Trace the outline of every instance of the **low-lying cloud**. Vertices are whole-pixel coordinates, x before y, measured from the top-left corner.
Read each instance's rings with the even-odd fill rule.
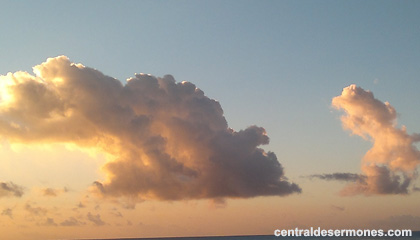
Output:
[[[21,197],[24,193],[24,188],[12,182],[0,182],[0,198],[3,197]]]
[[[7,216],[12,219],[13,219],[13,209],[9,208],[5,208],[1,213],[1,215]]]
[[[82,147],[96,147],[115,156],[114,160],[103,166],[108,175],[107,181],[94,183],[103,195],[110,196],[125,196],[146,199],[176,200],[183,199],[222,198],[228,197],[245,198],[260,196],[280,196],[301,192],[300,186],[288,181],[284,174],[284,169],[273,152],[267,152],[258,146],[270,143],[264,128],[254,126],[238,131],[228,128],[220,103],[205,96],[203,92],[190,82],[177,82],[169,74],[160,79],[150,75],[137,74],[125,84],[94,69],[78,64],[71,63],[66,56],[52,58],[33,68],[35,76],[25,72],[10,73],[0,77],[0,136],[10,141],[29,144],[54,142],[75,143]]]
[[[75,226],[85,225],[86,223],[79,220],[73,217],[69,217],[69,218],[60,223],[60,226],[66,226],[70,227]]]
[[[36,216],[42,216],[47,214],[48,212],[49,211],[45,208],[41,207],[34,207],[30,204],[28,202],[25,206],[25,210],[31,215]]]
[[[324,180],[333,180],[344,181],[349,182],[362,181],[367,177],[365,176],[360,174],[350,173],[335,173],[331,174],[318,174],[310,175],[309,178],[316,178]]]
[[[420,134],[408,134],[405,127],[398,128],[396,119],[397,115],[396,110],[387,102],[382,102],[376,99],[372,93],[354,85],[344,88],[341,95],[332,99],[332,106],[339,110],[343,110],[345,114],[341,118],[342,124],[344,129],[348,130],[352,133],[372,142],[373,146],[366,154],[363,159],[361,168],[363,175],[353,174],[343,174],[337,173],[333,174],[321,175],[319,177],[327,180],[331,179],[342,180],[355,180],[343,189],[342,194],[346,195],[363,194],[407,194],[412,181],[416,176],[416,171],[417,167],[420,163],[420,153],[413,143],[420,141]]]
[[[41,189],[42,195],[48,197],[55,197],[62,193],[64,193],[68,192],[68,189],[66,188],[61,189],[47,188],[43,188],[45,189]]]
[[[88,220],[95,224],[97,226],[101,226],[105,225],[105,223],[101,218],[99,214],[95,215],[94,215],[89,212],[87,215]]]

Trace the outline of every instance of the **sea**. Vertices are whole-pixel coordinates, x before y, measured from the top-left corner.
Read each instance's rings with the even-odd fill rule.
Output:
[[[360,240],[380,239],[397,240],[403,240],[407,239],[414,240],[420,240],[420,231],[415,231],[417,232],[413,232],[411,237],[277,237],[273,235],[269,235],[243,236],[225,236],[203,237],[182,237],[160,238],[131,238],[109,239],[91,239],[94,240],[282,240],[295,239],[293,240],[300,239],[310,240],[312,239],[316,240],[325,239]]]

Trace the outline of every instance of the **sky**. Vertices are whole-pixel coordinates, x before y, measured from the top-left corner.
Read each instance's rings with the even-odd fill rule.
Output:
[[[318,227],[337,229],[348,228],[408,228],[420,231],[420,182],[418,178],[420,127],[419,95],[420,83],[420,3],[416,1],[93,1],[1,1],[0,28],[0,235],[1,239],[52,239],[272,234],[275,229]]]

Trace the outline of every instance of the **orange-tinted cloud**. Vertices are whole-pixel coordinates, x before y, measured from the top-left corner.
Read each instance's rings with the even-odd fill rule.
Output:
[[[298,185],[290,182],[285,178],[283,168],[274,153],[265,151],[258,146],[269,143],[269,139],[262,127],[252,126],[238,132],[229,128],[219,102],[209,98],[193,84],[188,82],[177,83],[173,77],[169,75],[159,78],[138,73],[125,84],[94,69],[78,64],[71,63],[67,57],[62,56],[50,59],[34,68],[35,76],[24,72],[11,73],[0,77],[0,135],[12,142],[28,143],[71,142],[83,147],[95,147],[114,155],[115,159],[104,166],[109,178],[104,182],[94,183],[105,196],[125,196],[137,198],[170,200],[235,197],[240,198],[273,195],[281,196],[302,191]]]

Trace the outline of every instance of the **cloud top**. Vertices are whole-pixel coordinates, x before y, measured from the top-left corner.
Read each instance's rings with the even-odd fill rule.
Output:
[[[188,82],[177,82],[169,74],[160,79],[150,75],[137,74],[124,85],[119,81],[103,74],[97,70],[73,63],[65,56],[50,58],[45,62],[33,68],[35,75],[24,72],[11,73],[0,77],[0,136],[14,142],[28,143],[69,142],[77,144],[82,147],[96,147],[115,156],[114,160],[104,166],[109,178],[104,182],[95,183],[101,193],[107,196],[126,196],[147,199],[176,200],[183,199],[220,198],[228,197],[243,198],[262,196],[281,196],[302,191],[297,185],[288,181],[284,174],[283,168],[274,153],[265,151],[259,147],[270,142],[263,127],[252,126],[238,132],[229,128],[219,102],[209,98],[193,84]]]

